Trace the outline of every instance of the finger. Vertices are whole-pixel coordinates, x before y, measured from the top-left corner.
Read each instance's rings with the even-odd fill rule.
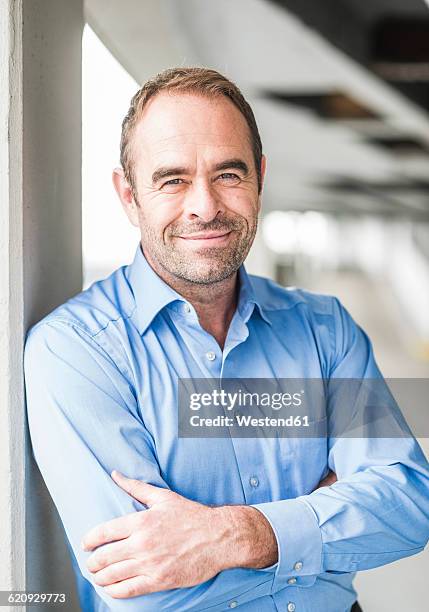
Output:
[[[115,483],[133,497],[144,504],[149,507],[164,500],[166,493],[172,493],[169,490],[164,488],[155,486],[136,479],[132,479],[125,476],[119,472],[115,470],[110,474]]]
[[[130,542],[128,538],[126,539],[104,545],[100,547],[90,555],[86,562],[87,569],[93,573],[100,571],[107,566],[130,558],[132,554],[129,543]]]
[[[136,513],[132,513],[100,524],[95,527],[85,535],[82,541],[82,546],[83,550],[88,551],[107,543],[127,538],[132,531]]]
[[[94,574],[93,579],[96,584],[100,586],[106,586],[138,576],[139,572],[139,566],[136,560],[132,559],[127,559],[113,564],[106,567]]]
[[[321,480],[316,488],[317,489],[325,486],[329,486],[333,484],[337,481],[337,477],[335,473],[331,471],[329,471],[328,475],[322,480]]]
[[[120,599],[123,598],[129,598],[147,594],[160,590],[159,585],[155,586],[148,577],[140,575],[105,587],[105,592],[112,597]]]
[[[330,471],[323,481],[326,487],[336,482],[337,481],[337,477],[336,474],[332,471]]]

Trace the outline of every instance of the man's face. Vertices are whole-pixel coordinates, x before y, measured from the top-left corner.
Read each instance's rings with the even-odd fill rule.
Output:
[[[149,102],[135,130],[132,143],[135,183],[135,197],[138,205],[132,214],[127,211],[132,222],[140,227],[142,246],[148,260],[157,262],[164,270],[178,278],[195,283],[206,284],[220,281],[234,274],[246,257],[255,236],[260,205],[257,177],[250,140],[250,131],[244,118],[237,108],[225,97],[210,98],[189,94],[162,93]]]

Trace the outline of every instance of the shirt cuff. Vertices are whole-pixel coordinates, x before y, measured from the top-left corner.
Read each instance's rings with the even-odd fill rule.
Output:
[[[299,498],[271,502],[252,504],[253,507],[262,512],[270,524],[276,537],[278,548],[278,563],[264,569],[268,571],[277,565],[273,585],[273,593],[287,586],[297,586],[304,587],[313,585],[317,577],[322,571],[322,536],[316,515],[311,507]]]

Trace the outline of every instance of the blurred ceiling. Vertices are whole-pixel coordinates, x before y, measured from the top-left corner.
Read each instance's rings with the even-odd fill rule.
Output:
[[[429,10],[422,0],[310,0],[157,0],[86,0],[87,21],[111,52],[139,83],[165,68],[177,65],[203,65],[216,68],[237,82],[254,108],[268,160],[268,176],[264,194],[264,209],[324,210],[337,214],[369,214],[429,221]]]
[[[429,12],[424,0],[372,0],[368,3],[357,0],[326,0],[322,3],[317,0],[271,0],[296,15],[310,27],[317,31],[339,49],[381,78],[428,111],[429,107]]]

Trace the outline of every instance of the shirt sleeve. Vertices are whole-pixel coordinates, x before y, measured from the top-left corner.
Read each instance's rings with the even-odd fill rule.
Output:
[[[114,468],[128,476],[162,487],[168,487],[160,473],[152,438],[141,417],[133,388],[128,379],[97,340],[81,328],[63,320],[48,320],[40,323],[31,329],[27,338],[24,363],[28,420],[34,456],[62,520],[69,543],[81,573],[112,611],[198,610],[210,608],[212,612],[224,609],[228,601],[235,601],[234,607],[270,593],[275,572],[237,568],[226,570],[209,580],[194,587],[165,591],[127,599],[115,599],[106,594],[103,588],[93,583],[91,574],[86,567],[86,560],[90,554],[81,550],[81,541],[85,533],[98,524],[129,513],[145,510],[145,506],[131,497],[116,485],[109,475]]]
[[[374,428],[375,434],[371,436],[371,422],[353,438],[345,429],[344,410],[348,411],[350,428],[365,422],[365,402],[344,401],[344,393],[341,401],[333,401],[331,420],[341,420],[343,433],[329,439],[328,467],[337,474],[338,482],[294,499],[254,504],[269,520],[276,535],[279,551],[279,561],[273,586],[273,593],[293,582],[298,586],[311,586],[319,574],[325,572],[344,573],[373,568],[422,551],[429,538],[429,465],[419,445],[408,429],[399,408],[393,403],[383,415],[384,432]],[[367,336],[338,301],[334,300],[333,356],[330,374],[331,378],[360,380],[368,378],[384,383],[375,361],[371,344]]]

